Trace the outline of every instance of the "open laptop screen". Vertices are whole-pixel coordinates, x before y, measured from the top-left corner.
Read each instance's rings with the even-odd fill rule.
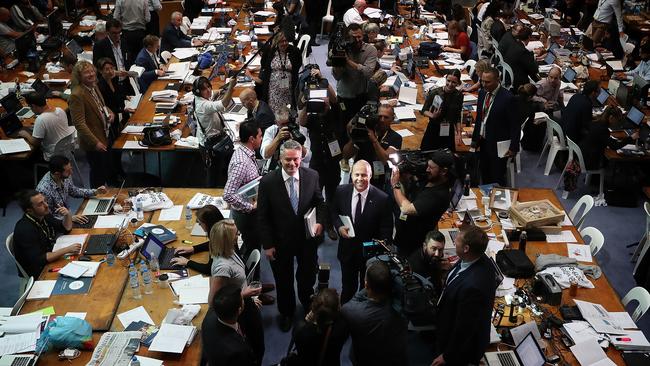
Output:
[[[556,58],[553,52],[547,52],[546,56],[545,57],[544,62],[548,65],[553,64]]]
[[[601,105],[605,105],[606,102],[609,97],[609,95],[608,91],[601,87],[599,95],[597,96],[597,100],[600,104]]]
[[[515,351],[520,361],[522,366],[541,366],[545,365],[546,361],[545,357],[537,342],[534,337],[532,333],[529,333],[521,342],[516,348]]]
[[[626,116],[628,120],[629,120],[637,126],[639,126],[643,120],[645,116],[643,112],[638,109],[634,107],[631,107],[628,112]]]
[[[564,78],[567,82],[572,83],[575,79],[577,75],[577,74],[571,67],[567,68],[563,76]]]
[[[151,260],[151,253],[158,259],[164,247],[164,245],[154,234],[150,234],[146,236],[145,242],[141,248],[141,253],[148,261]]]

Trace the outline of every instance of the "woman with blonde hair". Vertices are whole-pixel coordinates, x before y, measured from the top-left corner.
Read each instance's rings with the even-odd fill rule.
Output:
[[[238,232],[233,219],[224,219],[213,225],[209,233],[209,252],[212,259],[212,263],[208,304],[212,304],[215,295],[225,284],[234,284],[242,287],[241,295],[244,299],[244,309],[239,318],[239,322],[257,358],[257,364],[261,363],[264,353],[264,344],[263,327],[259,310],[260,302],[251,297],[261,294],[261,287],[253,288],[248,285],[245,264],[236,252]]]
[[[89,61],[81,60],[73,67],[71,80],[72,90],[69,100],[69,108],[73,123],[78,133],[80,147],[85,151],[90,168],[90,186],[104,186],[108,180],[115,183],[115,170],[110,161],[111,149],[114,138],[109,133],[111,125],[116,117],[104,100],[97,83],[97,76],[95,68]]]

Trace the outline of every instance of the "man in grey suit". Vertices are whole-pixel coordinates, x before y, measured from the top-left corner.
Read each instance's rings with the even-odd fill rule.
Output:
[[[369,184],[372,171],[370,164],[364,160],[359,160],[353,165],[351,175],[352,183],[338,186],[331,206],[332,221],[340,236],[337,257],[341,263],[342,283],[341,304],[345,303],[351,299],[359,288],[359,283],[363,285],[366,268],[363,253],[363,243],[373,239],[388,240],[392,237],[393,228],[391,200],[386,193]],[[354,236],[351,235],[351,230],[341,221],[341,216],[348,216],[352,222]]]
[[[261,179],[258,192],[258,206],[260,236],[265,253],[270,262],[276,284],[278,309],[280,313],[280,328],[286,333],[291,327],[296,305],[293,276],[293,262],[295,257],[297,261],[296,279],[299,299],[304,309],[308,313],[317,272],[317,252],[318,240],[322,232],[325,209],[320,187],[318,173],[312,169],[300,167],[302,156],[302,146],[294,140],[288,140],[280,148],[280,161],[282,168],[270,172]],[[304,217],[312,208],[316,208],[317,223],[313,227],[315,234],[312,238],[306,230]]]

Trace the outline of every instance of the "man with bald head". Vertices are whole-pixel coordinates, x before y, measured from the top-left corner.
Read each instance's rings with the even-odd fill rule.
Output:
[[[186,48],[194,46],[201,46],[204,42],[198,39],[193,39],[181,31],[180,27],[182,23],[182,13],[176,11],[171,14],[171,22],[167,25],[163,31],[161,42],[161,51],[167,51],[172,52],[176,48]]]
[[[558,111],[563,104],[563,93],[560,92],[561,80],[561,69],[555,65],[549,72],[547,78],[546,78],[537,83],[537,95],[532,99],[535,101],[543,104],[543,109],[548,112]]]
[[[359,289],[359,283],[363,289],[366,259],[363,255],[363,243],[375,239],[388,241],[392,238],[393,226],[391,201],[387,194],[374,186],[370,185],[370,179],[372,175],[372,168],[369,162],[365,160],[359,160],[353,165],[351,175],[352,184],[339,185],[331,204],[332,221],[339,234],[338,252],[337,256],[341,264],[342,282],[341,304],[349,301]]]
[[[258,99],[255,90],[252,88],[246,88],[239,95],[242,105],[247,108],[248,118],[254,118],[258,125],[261,129],[263,134],[267,128],[275,124],[275,115],[267,103]]]
[[[346,26],[346,27],[353,23],[359,24],[363,24],[367,22],[367,20],[362,19],[362,15],[367,7],[366,0],[355,0],[353,7],[346,11],[343,17],[343,20]]]

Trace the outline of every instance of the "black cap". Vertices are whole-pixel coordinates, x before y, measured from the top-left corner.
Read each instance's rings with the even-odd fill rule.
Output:
[[[454,161],[453,156],[450,152],[444,151],[436,151],[431,155],[430,160],[431,160],[437,165],[441,168],[445,168],[449,169],[454,165]]]

